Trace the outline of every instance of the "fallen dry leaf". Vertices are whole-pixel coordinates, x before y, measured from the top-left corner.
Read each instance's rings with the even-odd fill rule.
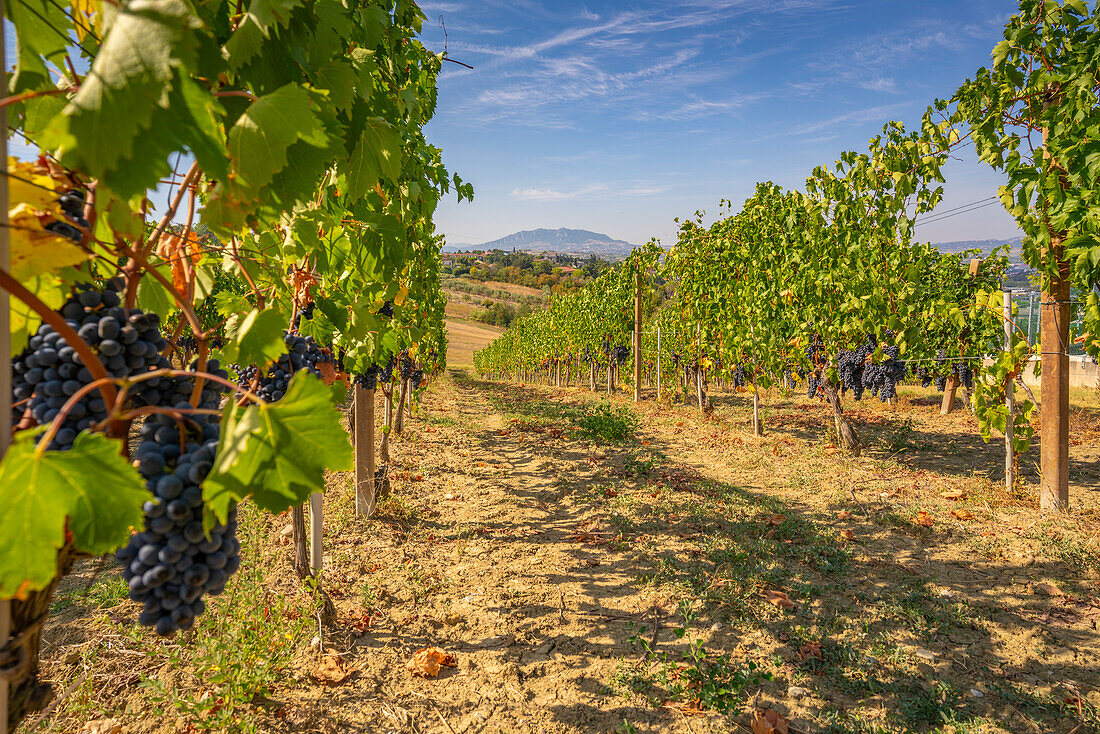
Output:
[[[766,589],[762,593],[765,600],[778,608],[790,611],[797,609],[798,604],[792,600],[786,592],[776,590]]]
[[[342,683],[350,677],[354,671],[348,670],[345,666],[341,657],[337,655],[328,655],[321,660],[313,669],[309,674],[316,681],[325,685],[337,685]]]
[[[80,734],[121,734],[122,730],[122,726],[120,722],[113,718],[108,718],[104,719],[99,719],[90,721],[85,724],[83,729],[80,730]]]
[[[789,721],[777,712],[770,708],[765,710],[757,709],[754,713],[751,727],[753,734],[789,734]]]
[[[781,524],[785,521],[785,517],[778,514],[769,516],[766,520],[766,524],[774,526],[777,526]]]
[[[853,531],[849,529],[840,529],[839,534],[840,538],[847,541],[854,541],[855,537]]]
[[[852,512],[844,510],[837,513],[836,517],[840,520],[846,520],[852,518]]]
[[[974,514],[968,510],[962,509],[952,509],[949,513],[957,519],[964,521],[971,520],[974,518]]]
[[[818,642],[810,642],[801,646],[798,651],[798,656],[800,660],[806,660],[810,658],[814,658],[820,660],[822,659],[822,653],[821,644]]]
[[[934,523],[934,519],[928,512],[921,510],[923,511],[918,511],[917,515],[913,522],[917,525],[929,528],[933,527]]]
[[[685,716],[699,715],[705,712],[700,706],[698,698],[690,702],[682,702],[666,701],[660,705],[663,708],[674,710]]]
[[[1050,596],[1065,596],[1065,594],[1062,590],[1050,583],[1033,583],[1029,585],[1031,593],[1038,593]]]
[[[457,667],[457,662],[454,656],[435,646],[419,649],[406,663],[407,669],[414,674],[427,678],[434,678],[439,674],[441,667]]]
[[[940,493],[942,498],[952,500],[960,500],[966,498],[966,491],[961,489],[956,489]]]

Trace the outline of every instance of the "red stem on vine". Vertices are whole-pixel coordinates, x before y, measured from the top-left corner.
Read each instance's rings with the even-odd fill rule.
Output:
[[[180,186],[168,209],[142,251],[145,256],[155,248],[168,225],[177,212],[185,193],[189,187],[200,174],[200,170],[196,160],[188,170]]]
[[[225,91],[216,92],[214,96],[219,98],[230,97],[244,97],[254,101],[258,98],[253,93],[243,90],[229,90]]]
[[[259,404],[267,404],[264,400],[254,393],[216,375],[200,371],[168,369],[160,369],[145,373],[135,377],[121,378],[104,377],[98,378],[77,390],[64,404],[46,432],[36,449],[39,453],[43,452],[55,436],[68,413],[76,403],[91,391],[97,389],[103,392],[105,387],[110,387],[113,394],[118,395],[119,399],[112,398],[113,414],[105,422],[109,424],[121,421],[128,422],[139,415],[159,413],[172,414],[198,414],[221,415],[219,410],[193,408],[189,409],[163,408],[155,406],[150,406],[126,412],[121,410],[120,402],[132,385],[167,375],[172,376],[194,377],[198,380],[209,380],[223,384],[242,396],[242,400],[249,399]],[[113,387],[115,383],[121,384],[121,390],[115,391]]]
[[[173,296],[179,307],[186,317],[193,330],[197,334],[203,334],[202,326],[191,305],[185,301],[184,296],[177,291],[173,283],[167,279],[164,275],[151,266],[144,254],[128,247],[122,241],[117,242],[119,250],[131,258],[124,269],[129,268],[132,263],[139,265],[162,284]]]
[[[236,235],[230,237],[230,245],[233,258],[252,290],[256,300],[256,307],[262,310],[264,306],[264,297],[257,287],[252,277],[247,270],[242,264],[238,248]]]
[[[70,89],[55,89],[49,90],[30,91],[6,97],[0,100],[0,108],[38,97],[69,93]]]
[[[52,327],[77,353],[95,380],[111,380],[99,358],[68,324],[62,316],[44,303],[34,294],[17,281],[7,270],[0,268],[0,287],[31,308],[41,319]],[[117,392],[112,384],[103,384],[99,388],[107,405],[114,404]]]
[[[196,373],[197,375],[190,398],[190,402],[192,406],[197,408],[200,401],[205,382],[204,378],[201,376],[205,371],[207,367],[207,359],[209,351],[209,344],[207,338],[196,335],[198,342],[198,356]]]
[[[97,379],[83,386],[67,399],[61,408],[58,414],[53,420],[35,449],[36,454],[40,457],[47,449],[73,406],[86,395],[93,390],[100,388],[100,386],[109,384],[113,386],[114,382],[121,382],[121,378],[106,377]],[[109,415],[108,422],[112,419]],[[114,414],[114,409],[110,412]]]

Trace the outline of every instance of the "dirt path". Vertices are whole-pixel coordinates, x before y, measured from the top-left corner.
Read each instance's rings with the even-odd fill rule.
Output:
[[[596,462],[587,442],[557,436],[558,430],[509,421],[489,406],[484,395],[462,382],[445,394],[436,392],[423,408],[428,421],[402,449],[401,470],[423,480],[399,484],[395,491],[405,509],[392,516],[395,534],[364,554],[379,564],[378,600],[386,616],[348,650],[351,659],[364,658],[363,674],[340,693],[346,709],[323,696],[317,700],[330,723],[338,716],[346,727],[389,717],[393,726],[405,726],[401,710],[410,711],[409,725],[420,731],[549,732],[612,731],[623,722],[669,718],[610,700],[603,689],[619,658],[633,654],[626,622],[651,615],[656,595],[632,585],[635,572],[630,555],[605,548],[613,533],[601,530],[597,510],[580,490]],[[412,678],[403,665],[416,648],[434,644],[457,656],[458,668],[434,681]],[[380,697],[376,709],[358,698],[369,691]],[[404,577],[384,572],[402,564],[411,570]],[[667,731],[694,731],[687,724],[668,726]]]

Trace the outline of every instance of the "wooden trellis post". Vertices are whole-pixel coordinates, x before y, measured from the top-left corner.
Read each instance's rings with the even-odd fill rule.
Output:
[[[1045,282],[1041,298],[1040,323],[1041,376],[1040,381],[1041,439],[1041,470],[1040,505],[1043,510],[1068,510],[1069,430],[1069,361],[1068,356],[1070,313],[1070,267],[1064,256],[1064,233],[1052,233],[1049,247],[1043,253],[1044,260],[1053,260],[1056,266],[1056,274]],[[1044,149],[1049,131],[1043,129]]]
[[[657,369],[656,382],[657,399],[659,402],[661,395],[661,327],[658,325],[656,334],[657,340],[656,371]]]
[[[323,495],[319,492],[315,492],[310,495],[310,569],[313,575],[320,577],[323,565],[323,514],[322,510],[323,504]]]
[[[375,470],[375,390],[356,385],[354,396],[354,411],[355,489],[356,513],[362,516],[370,516],[373,512],[376,503]]]
[[[12,387],[9,297],[7,291],[0,291],[0,415],[6,416],[0,423],[0,461],[11,442]],[[0,176],[0,266],[10,271],[8,213],[9,209],[8,176]],[[12,618],[12,601],[4,598],[0,603],[0,649],[7,644],[11,636]],[[9,680],[0,675],[0,734],[7,734],[9,715]],[[7,167],[7,134],[0,145],[0,159]],[[1,71],[4,97],[8,94],[8,80],[6,67]],[[0,123],[7,129],[6,107],[0,107]],[[6,50],[4,34],[0,34],[0,57],[5,57]],[[0,2],[0,26],[4,25],[4,6]]]
[[[635,308],[634,339],[634,403],[641,402],[641,332],[642,310],[642,276],[640,272],[635,275]]]
[[[1005,431],[1005,457],[1006,489],[1011,490],[1015,482],[1013,437],[1014,433],[1014,381],[1011,376],[1006,380],[1005,389],[1005,397],[1007,412]],[[1007,289],[1004,292],[1004,348],[1006,352],[1011,352],[1011,338],[1013,326],[1012,319],[1012,300],[1011,291]]]

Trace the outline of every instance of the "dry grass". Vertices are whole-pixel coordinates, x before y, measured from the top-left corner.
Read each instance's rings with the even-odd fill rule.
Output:
[[[454,318],[447,318],[446,323],[448,343],[448,363],[453,366],[472,365],[474,352],[482,348],[503,333],[504,329]]]

